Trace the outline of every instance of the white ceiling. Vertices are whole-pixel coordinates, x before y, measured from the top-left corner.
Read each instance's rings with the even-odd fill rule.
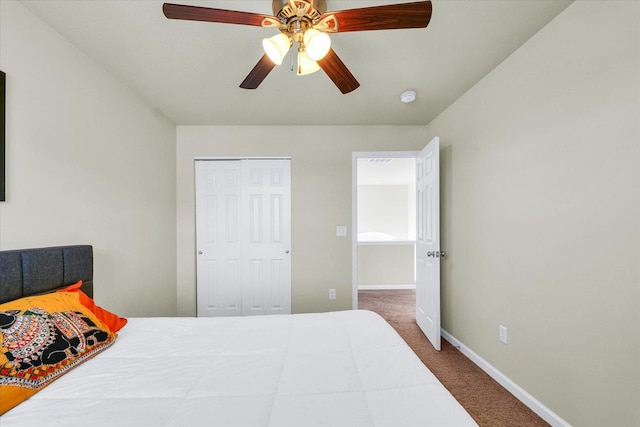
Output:
[[[237,87],[262,56],[261,40],[278,32],[258,27],[165,19],[162,10],[163,0],[20,0],[28,9],[178,125],[423,125],[429,122],[568,6],[572,0],[433,0],[433,16],[427,29],[387,30],[337,34],[332,35],[332,47],[361,84],[354,92],[343,96],[322,71],[301,78],[290,70],[291,52],[282,65],[273,70],[257,90],[245,90]],[[171,2],[272,15],[271,0],[169,0]],[[373,0],[327,0],[327,10],[340,10],[403,2]],[[412,104],[400,103],[399,94],[406,90],[416,90],[419,98]]]

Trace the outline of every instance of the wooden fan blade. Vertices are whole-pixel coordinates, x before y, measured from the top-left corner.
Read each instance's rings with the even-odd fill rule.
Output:
[[[256,89],[262,82],[267,76],[275,66],[276,64],[272,62],[265,53],[256,65],[251,71],[240,85],[241,88],[246,89]]]
[[[163,12],[166,17],[170,19],[174,19],[236,24],[258,26],[262,26],[262,23],[265,18],[270,18],[270,16],[257,14],[248,12],[235,11],[195,6],[163,3]]]
[[[431,1],[420,1],[420,2],[397,4],[362,8],[331,12],[326,13],[320,17],[320,21],[326,16],[335,15],[339,24],[336,32],[365,31],[374,30],[417,28],[426,27],[431,19],[432,9]]]
[[[318,64],[340,90],[344,94],[348,93],[356,89],[361,85],[359,83],[337,55],[333,49],[330,49],[326,56],[320,60],[317,61]]]

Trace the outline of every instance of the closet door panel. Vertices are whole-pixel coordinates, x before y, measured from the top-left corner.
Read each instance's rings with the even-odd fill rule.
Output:
[[[246,252],[250,266],[247,270],[246,290],[243,294],[251,299],[251,304],[243,305],[243,314],[259,314],[290,313],[291,276],[290,271],[290,160],[244,160],[243,165],[243,176],[247,184],[244,188],[244,196],[246,201],[249,229]]]
[[[209,162],[197,161],[196,166],[196,220],[197,234],[196,238],[197,256],[197,316],[225,316],[240,315],[242,308],[242,272],[241,227],[238,216],[241,200],[240,161],[219,161]]]

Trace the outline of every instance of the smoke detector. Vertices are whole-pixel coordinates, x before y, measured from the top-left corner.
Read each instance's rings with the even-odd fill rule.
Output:
[[[415,101],[417,93],[414,91],[404,91],[400,96],[401,101],[404,103],[410,103],[414,101]]]

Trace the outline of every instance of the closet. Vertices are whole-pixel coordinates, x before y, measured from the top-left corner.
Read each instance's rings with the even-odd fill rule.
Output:
[[[291,185],[290,158],[234,159],[221,159],[197,158],[195,162],[197,316],[228,316],[291,313]]]

